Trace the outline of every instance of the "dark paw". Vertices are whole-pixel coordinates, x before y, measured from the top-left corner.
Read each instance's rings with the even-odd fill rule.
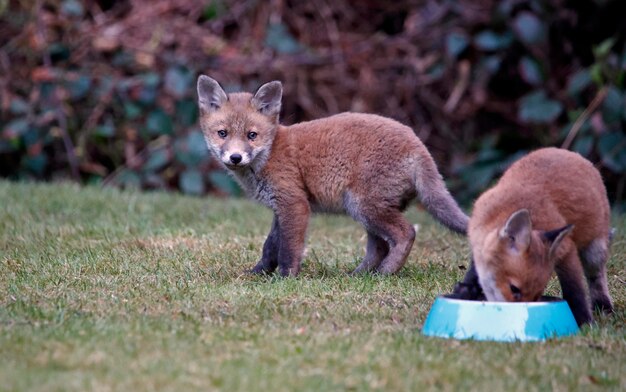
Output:
[[[257,264],[256,266],[251,269],[246,269],[245,272],[249,274],[262,275],[268,275],[274,272],[272,270],[261,264]]]
[[[300,271],[300,267],[286,267],[282,266],[279,268],[279,272],[282,277],[297,277]]]
[[[592,317],[589,315],[578,315],[574,314],[576,321],[579,327],[583,327],[583,326],[588,324],[591,325],[594,321],[593,317]]]
[[[611,314],[614,312],[613,307],[610,301],[606,300],[608,301],[596,301],[594,302],[594,306],[595,310],[607,315]]]
[[[486,299],[482,290],[479,284],[470,284],[461,282],[457,282],[454,288],[453,293],[448,295],[447,297],[456,299],[473,300],[478,300],[478,301]]]

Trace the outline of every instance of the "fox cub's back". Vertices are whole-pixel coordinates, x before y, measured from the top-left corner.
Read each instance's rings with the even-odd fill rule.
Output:
[[[576,242],[586,243],[600,235],[608,233],[610,217],[610,207],[602,179],[597,169],[587,160],[576,153],[556,148],[544,148],[531,153],[513,164],[504,174],[497,184],[476,200],[472,222],[481,226],[500,223],[518,209],[525,208],[530,211],[534,229],[550,230],[565,224],[572,224],[576,226],[572,233]]]

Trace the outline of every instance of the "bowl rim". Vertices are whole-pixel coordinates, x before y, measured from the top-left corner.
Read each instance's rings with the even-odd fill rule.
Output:
[[[539,306],[543,306],[554,305],[559,304],[564,302],[567,303],[563,298],[552,296],[542,296],[540,301],[526,302],[516,302],[498,301],[476,300],[472,300],[453,298],[448,297],[448,295],[445,294],[437,296],[436,300],[441,300],[445,302],[461,304],[466,304],[465,306],[471,304],[485,306],[483,305],[492,306],[504,306],[508,307],[533,306],[531,307]]]

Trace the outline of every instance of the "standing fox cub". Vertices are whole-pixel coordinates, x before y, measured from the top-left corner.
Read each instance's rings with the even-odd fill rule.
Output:
[[[345,212],[367,229],[367,247],[364,259],[354,272],[376,271],[383,274],[395,273],[404,265],[414,240],[415,230],[400,212],[418,195],[425,208],[440,222],[457,233],[466,233],[468,218],[449,194],[430,154],[411,129],[391,119],[369,114],[345,113],[322,119],[286,126],[279,124],[282,93],[282,84],[276,81],[265,84],[253,95],[249,93],[226,94],[214,79],[201,75],[197,83],[201,126],[209,149],[234,176],[250,196],[273,210],[274,218],[270,232],[264,244],[261,259],[251,272],[270,273],[278,267],[282,276],[294,276],[299,273],[310,212]]]
[[[487,299],[491,301],[536,301],[541,296],[552,273],[555,269],[560,282],[564,298],[570,306],[579,325],[592,321],[591,309],[586,299],[583,275],[587,279],[592,305],[608,312],[612,312],[612,302],[607,288],[606,265],[610,240],[610,210],[605,188],[599,173],[590,162],[575,153],[555,148],[544,148],[531,153],[513,164],[494,187],[487,191],[476,201],[469,225],[468,233],[478,278]]]

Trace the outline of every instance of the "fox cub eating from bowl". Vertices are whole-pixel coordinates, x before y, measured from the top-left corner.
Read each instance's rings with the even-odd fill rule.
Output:
[[[391,119],[369,114],[346,113],[284,127],[279,122],[283,86],[277,80],[261,86],[255,94],[245,93],[226,94],[217,81],[202,74],[197,83],[201,126],[209,150],[234,177],[251,197],[273,210],[274,217],[271,229],[263,247],[261,259],[251,271],[255,273],[272,273],[278,266],[281,276],[296,276],[300,271],[307,224],[311,212],[344,212],[362,224],[367,232],[366,256],[354,272],[376,271],[383,274],[395,273],[404,265],[415,238],[415,229],[401,214],[408,202],[418,196],[426,209],[441,223],[457,233],[466,233],[468,219],[448,192],[431,155],[411,129]]]
[[[495,186],[481,195],[475,203],[469,225],[468,234],[478,279],[487,299],[491,301],[537,301],[542,294],[553,272],[556,271],[563,293],[579,325],[593,321],[591,309],[585,295],[584,276],[588,283],[591,302],[595,307],[610,313],[613,308],[607,285],[606,264],[609,254],[610,236],[610,210],[606,192],[601,176],[591,163],[576,153],[556,148],[544,148],[530,153],[512,165]]]

